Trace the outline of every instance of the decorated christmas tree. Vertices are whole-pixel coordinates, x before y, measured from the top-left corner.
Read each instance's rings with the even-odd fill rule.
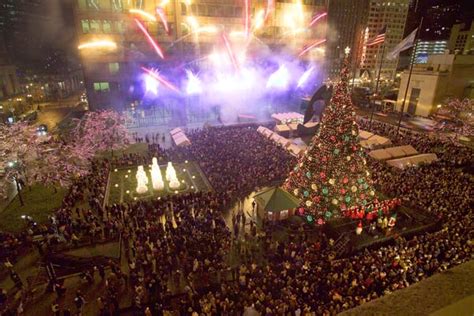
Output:
[[[380,204],[376,199],[376,195],[366,163],[365,153],[359,143],[359,133],[358,126],[355,121],[355,111],[348,90],[348,70],[345,66],[342,71],[340,81],[335,85],[333,95],[321,119],[319,132],[313,138],[307,150],[284,183],[284,189],[298,197],[302,202],[300,212],[304,211],[308,218],[317,220],[320,225],[326,220],[343,216],[353,216],[355,211],[358,218],[364,218],[368,212],[380,211]],[[359,216],[360,212],[364,212]]]

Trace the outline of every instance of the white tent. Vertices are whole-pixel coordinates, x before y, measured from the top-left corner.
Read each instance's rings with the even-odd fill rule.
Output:
[[[291,153],[296,156],[300,155],[304,150],[303,148],[299,146],[294,144],[290,144],[287,148],[290,152]]]
[[[365,140],[366,140],[372,137],[373,135],[374,137],[374,134],[363,130],[359,130],[359,135],[360,139]]]
[[[361,140],[360,143],[363,148],[369,149],[378,148],[390,145],[391,143],[391,141],[387,138],[377,135],[373,135],[375,136],[370,137],[370,139],[365,140]]]
[[[280,137],[278,141],[279,144],[286,148],[287,147],[291,145],[292,143],[291,141],[286,138],[282,137]]]
[[[183,134],[176,134],[180,136],[174,137],[173,138],[174,141],[177,146],[187,146],[191,144],[190,140]]]
[[[302,122],[305,116],[301,114],[296,112],[286,112],[284,113],[275,113],[271,116],[277,123],[278,124],[284,124],[292,122]]]
[[[387,164],[394,167],[401,169],[405,169],[405,168],[418,165],[422,163],[428,164],[438,159],[435,153],[430,153],[428,154],[421,154],[413,156],[396,159],[390,160],[387,161]]]
[[[371,150],[373,151],[369,152],[369,156],[373,158],[373,159],[380,160],[387,160],[392,158],[392,157],[388,152],[383,149],[379,149],[377,150]]]
[[[418,152],[415,148],[410,145],[404,145],[406,146],[401,146],[401,149],[405,152],[406,156],[410,156],[418,154]]]
[[[402,146],[397,146],[395,147],[391,147],[383,149],[391,156],[391,157],[395,159],[396,158],[400,158],[405,157],[407,156],[405,152],[402,148]]]
[[[184,133],[184,131],[180,128],[176,128],[172,130],[171,129],[170,133],[172,136],[179,133]]]

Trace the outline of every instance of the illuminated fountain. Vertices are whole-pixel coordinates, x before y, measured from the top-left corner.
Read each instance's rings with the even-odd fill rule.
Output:
[[[157,158],[155,157],[153,157],[152,162],[151,173],[153,189],[156,190],[163,190],[164,188],[164,184],[160,168],[157,162]]]
[[[137,184],[136,192],[139,194],[143,194],[147,192],[148,190],[148,185],[147,187],[148,182],[148,178],[144,169],[142,165],[139,166],[136,174]]]
[[[176,189],[180,187],[180,183],[177,177],[176,172],[171,162],[168,162],[166,172],[166,178],[169,182],[169,187],[172,189]]]

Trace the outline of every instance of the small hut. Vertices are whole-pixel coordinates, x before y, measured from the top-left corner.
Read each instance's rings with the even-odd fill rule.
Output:
[[[255,194],[254,199],[257,205],[257,213],[259,217],[263,220],[267,219],[273,221],[277,221],[286,219],[294,215],[296,210],[300,204],[299,199],[282,189],[278,187],[272,187],[263,190]]]

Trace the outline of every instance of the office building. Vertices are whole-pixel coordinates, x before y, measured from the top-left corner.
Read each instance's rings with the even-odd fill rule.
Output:
[[[469,23],[455,24],[452,29],[449,39],[448,47],[451,52],[455,53],[468,54],[474,52],[474,22],[472,21]]]
[[[407,96],[404,111],[413,115],[428,116],[433,113],[438,105],[443,103],[449,97],[474,99],[474,55],[446,54],[441,55],[430,55],[426,64],[418,64],[414,65]],[[401,109],[408,81],[409,71],[407,70],[401,74],[401,80],[399,92],[397,100],[397,110],[400,111]]]
[[[385,50],[385,54],[393,50],[398,43],[403,39],[410,0],[397,0],[393,1],[377,0],[371,0],[370,5],[368,21],[368,35],[364,40],[363,48],[365,49],[365,57],[362,63],[361,68],[368,74],[371,79],[376,79],[377,77],[380,64],[383,59],[383,64],[380,78],[388,80],[392,80],[395,76],[398,60],[387,60],[384,55],[382,59],[382,51]],[[366,47],[367,40],[373,38],[386,26],[385,40],[383,44]]]
[[[369,0],[361,0],[357,1],[349,0],[334,0],[329,2],[328,7],[328,18],[327,41],[326,55],[327,65],[327,72],[330,77],[338,77],[340,73],[345,49],[347,47],[351,48],[350,64],[357,67],[360,65],[363,54],[362,47],[363,39],[366,35],[369,6]]]

